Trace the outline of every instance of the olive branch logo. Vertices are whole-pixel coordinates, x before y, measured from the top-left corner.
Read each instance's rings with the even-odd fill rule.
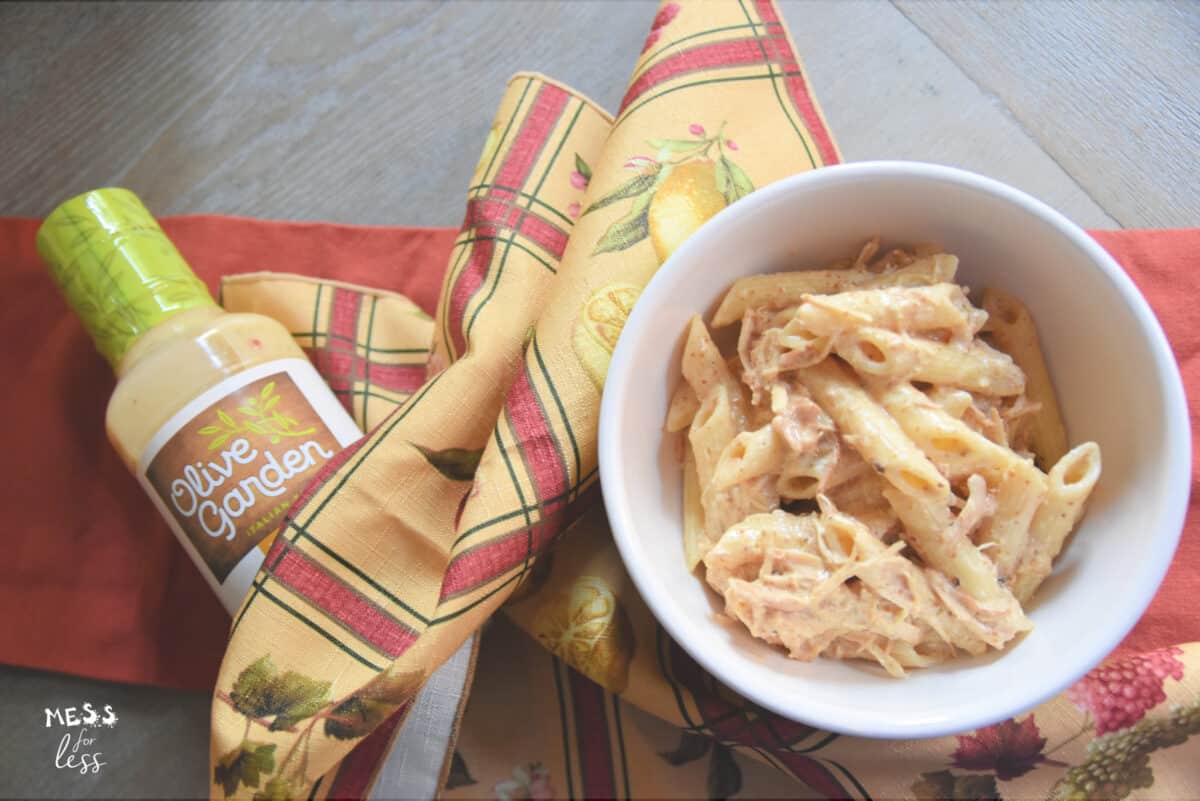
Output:
[[[237,417],[220,408],[216,413],[218,424],[204,426],[199,431],[200,435],[213,437],[208,444],[208,451],[216,450],[236,435],[248,432],[268,437],[271,444],[277,444],[284,438],[292,438],[310,435],[316,431],[315,427],[298,429],[299,421],[285,414],[277,408],[280,398],[275,392],[276,383],[272,380],[264,386],[258,396],[250,398],[235,410]]]

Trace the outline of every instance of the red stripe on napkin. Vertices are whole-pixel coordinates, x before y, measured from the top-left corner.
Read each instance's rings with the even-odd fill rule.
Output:
[[[290,546],[278,561],[272,564],[270,570],[272,576],[302,598],[321,609],[344,625],[348,630],[383,654],[395,658],[403,654],[416,638],[415,632],[392,617],[376,604],[365,598],[322,567]]]
[[[721,41],[677,51],[651,66],[639,75],[630,86],[620,104],[619,115],[635,100],[657,85],[685,74],[717,67],[729,67],[765,63],[767,59],[757,38],[746,38],[730,41]]]

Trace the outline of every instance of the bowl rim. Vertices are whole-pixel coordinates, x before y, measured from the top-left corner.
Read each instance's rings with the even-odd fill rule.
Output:
[[[933,737],[969,731],[1020,714],[1066,689],[1109,655],[1144,614],[1170,566],[1181,535],[1189,497],[1192,458],[1189,414],[1182,380],[1173,352],[1158,320],[1133,281],[1100,244],[1060,212],[1028,194],[992,178],[958,168],[926,162],[889,160],[860,162],[825,167],[784,178],[741,199],[716,214],[678,248],[650,279],[626,322],[612,358],[601,402],[598,431],[598,456],[601,491],[616,545],[629,575],[657,621],[678,644],[709,673],[751,701],[786,718],[847,735],[899,739]],[[953,184],[1012,203],[1066,236],[1106,278],[1139,323],[1139,327],[1153,354],[1155,371],[1163,380],[1166,474],[1172,478],[1164,494],[1162,525],[1131,603],[1110,611],[1108,635],[1099,647],[1026,694],[1019,709],[986,710],[934,722],[879,721],[864,725],[853,725],[821,713],[799,715],[768,693],[727,673],[714,653],[692,646],[682,621],[661,612],[668,604],[666,584],[657,580],[651,566],[638,558],[634,523],[621,480],[619,432],[631,384],[630,367],[638,347],[637,336],[667,296],[669,279],[708,245],[708,241],[746,217],[799,191],[811,192],[832,184],[882,178],[901,178]]]

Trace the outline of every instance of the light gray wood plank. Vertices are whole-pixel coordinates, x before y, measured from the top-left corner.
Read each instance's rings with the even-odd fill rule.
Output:
[[[79,34],[80,23],[31,11],[44,35],[83,49],[121,27],[145,46],[127,57],[130,81],[105,81],[108,49],[68,51],[72,57],[53,59],[27,37],[14,36],[21,63],[45,61],[32,78],[58,63],[85,59],[54,80],[15,79],[13,112],[0,119],[0,135],[16,143],[15,174],[1,174],[0,212],[42,214],[67,195],[96,185],[123,183],[140,192],[157,213],[211,212],[377,224],[453,225],[461,216],[460,197],[506,77],[525,67],[563,78],[610,107],[616,106],[653,10],[653,3],[582,2],[566,4],[375,4],[156,6],[142,14],[121,6],[92,18],[92,34]],[[1005,108],[980,90],[897,11],[882,2],[783,2],[782,7],[847,159],[910,158],[954,164],[993,175],[1034,193],[1086,226],[1115,225],[1022,131]],[[98,130],[88,120],[109,108],[108,117],[131,122]],[[186,29],[190,48],[168,48],[175,28]],[[603,48],[581,46],[597,29],[606,31]],[[236,65],[219,79],[199,80],[227,62]],[[134,78],[145,72],[164,76],[144,89]],[[529,36],[528,30],[554,30],[554,36]],[[90,77],[80,85],[67,80],[80,72]]]
[[[523,69],[568,77],[578,89],[612,105],[625,83],[611,64],[631,64],[654,11],[653,5],[618,3],[551,4],[514,2],[502,5],[398,3],[320,4],[303,7],[290,29],[249,60],[229,84],[213,91],[174,121],[123,177],[132,186],[150,185],[147,200],[165,212],[204,211],[373,224],[457,225],[462,217],[462,197],[508,77]],[[583,57],[583,43],[596,30],[606,29],[605,52]],[[171,160],[180,164],[177,176],[160,180],[161,165]]]
[[[866,0],[784,1],[782,6],[800,54],[805,61],[831,127],[847,160],[904,159],[936,162],[969,169],[1009,183],[1049,203],[1082,226],[1106,228],[1120,227],[1021,127],[1008,108],[980,89],[954,62],[892,6]]]
[[[212,86],[223,84],[240,71],[242,59],[258,51],[275,30],[286,29],[295,9],[275,3],[248,10],[232,6],[193,4],[102,5],[70,4],[0,4],[0,139],[5,145],[0,167],[0,214],[44,214],[60,201],[80,192],[117,182],[133,162],[160,137],[162,130]],[[170,174],[179,164],[174,159],[156,166],[160,176]]]
[[[369,224],[457,225],[462,217],[462,196],[509,75],[522,70],[540,71],[566,81],[611,108],[616,106],[655,11],[654,2],[392,3],[226,3],[200,6],[157,5],[144,15],[127,6],[87,8],[93,31],[78,48],[58,57],[27,43],[21,29],[50,28],[49,40],[68,39],[78,25],[39,7],[16,14],[0,45],[20,51],[6,59],[24,64],[6,91],[0,137],[16,144],[16,153],[0,169],[0,213],[45,214],[61,199],[100,184],[121,183],[139,192],[156,213],[210,212]],[[85,50],[88,41],[119,36],[141,43],[127,55],[120,80],[102,77],[121,60]],[[53,81],[38,77],[57,60],[75,61],[67,75]],[[103,112],[113,121],[100,128],[91,122]]]
[[[1200,158],[1200,2],[990,2],[934,3],[899,0],[898,6],[981,87],[1008,107],[1025,131],[1124,227],[1194,226],[1200,224]]]

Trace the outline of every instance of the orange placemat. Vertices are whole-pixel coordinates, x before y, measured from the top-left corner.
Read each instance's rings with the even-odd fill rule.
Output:
[[[7,425],[6,446],[0,454],[0,501],[8,516],[9,559],[0,560],[0,604],[6,623],[0,627],[0,662],[118,681],[210,690],[225,646],[228,618],[108,444],[104,434],[104,409],[115,380],[63,302],[33,250],[36,219],[0,218],[0,259],[16,289],[0,309],[0,345],[14,385],[0,400]],[[163,219],[164,229],[214,293],[221,275],[270,270],[336,279],[403,293],[432,313],[456,230],[273,222],[216,216],[192,216]],[[1133,277],[1161,320],[1181,365],[1196,433],[1200,405],[1200,309],[1191,299],[1200,294],[1200,276],[1189,263],[1200,247],[1200,229],[1093,232]],[[1200,639],[1200,623],[1191,600],[1200,589],[1200,495],[1194,491],[1183,539],[1168,577],[1149,610],[1120,649],[1138,651]],[[1193,466],[1194,489],[1200,468]]]

